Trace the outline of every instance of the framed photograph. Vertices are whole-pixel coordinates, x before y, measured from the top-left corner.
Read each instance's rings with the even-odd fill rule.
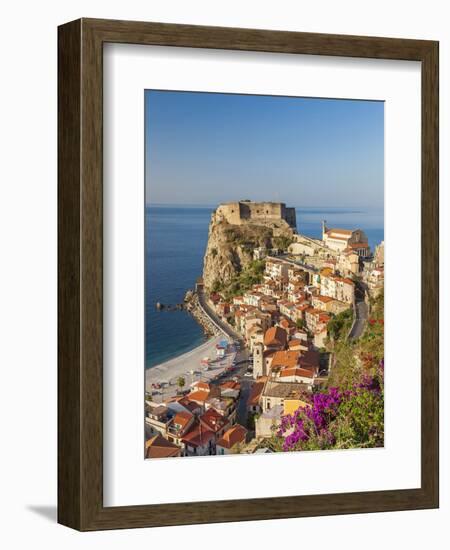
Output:
[[[58,522],[81,531],[432,508],[438,507],[438,43],[431,41],[83,19],[59,27],[58,92],[59,367],[58,398]]]

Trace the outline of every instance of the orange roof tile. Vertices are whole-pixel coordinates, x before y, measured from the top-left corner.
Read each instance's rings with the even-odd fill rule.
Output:
[[[299,364],[302,368],[309,367],[315,368],[319,368],[320,362],[320,356],[319,352],[311,350],[309,350],[304,352],[301,356],[299,360]]]
[[[247,434],[247,430],[242,425],[236,424],[224,433],[223,437],[217,442],[217,446],[219,446],[230,449],[236,444],[244,442]]]
[[[258,404],[259,400],[264,388],[265,382],[263,381],[260,382],[258,381],[253,384],[247,402],[247,406],[253,406]]]
[[[287,335],[286,331],[282,328],[277,326],[278,327],[272,327],[267,330],[264,336],[264,345],[269,346],[277,345],[278,346],[285,347],[287,340]]]
[[[145,454],[146,458],[164,458],[180,456],[180,448],[176,445],[165,439],[161,434],[157,434],[147,441],[145,445],[146,452]]]
[[[203,390],[199,390],[189,393],[188,396],[187,396],[189,400],[197,402],[202,402],[206,401],[209,397],[209,392]]]
[[[308,378],[312,378],[314,377],[314,373],[310,370],[298,367],[291,367],[287,368],[284,368],[280,373],[280,377],[298,376],[301,377]]]
[[[181,411],[176,414],[173,419],[173,423],[179,425],[183,428],[190,422],[193,417],[193,416],[190,412],[186,411]]]
[[[228,422],[228,420],[214,409],[210,408],[199,418],[200,422],[208,429],[211,431],[216,432],[220,431]]]
[[[297,365],[299,360],[300,355],[300,351],[279,351],[275,353],[275,354],[272,360],[271,366],[272,370],[275,367],[293,367]]]
[[[319,296],[314,297],[314,299],[318,300],[324,303],[330,303],[328,302],[333,301],[333,298],[328,296],[319,295]]]
[[[207,445],[216,435],[210,430],[203,428],[199,425],[198,425],[186,434],[182,439],[183,442],[190,445],[194,447],[203,446]]]
[[[197,381],[192,384],[193,385],[191,386],[196,388],[196,391],[200,390],[205,391],[210,391],[210,387],[209,383],[201,381]]]
[[[299,346],[308,347],[307,343],[305,340],[301,339],[294,339],[296,338],[292,339],[288,342],[288,347],[291,348],[297,347]]]

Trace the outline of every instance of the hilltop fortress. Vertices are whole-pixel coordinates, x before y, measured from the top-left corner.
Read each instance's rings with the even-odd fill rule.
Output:
[[[232,225],[258,224],[259,225],[272,224],[278,221],[283,220],[296,232],[296,217],[295,208],[291,207],[286,207],[285,203],[279,202],[255,202],[244,200],[241,201],[226,203],[219,205],[215,213],[216,221],[225,221]]]
[[[296,234],[296,218],[295,209],[287,207],[283,202],[255,202],[242,200],[240,201],[220,204],[212,214],[209,229],[208,240],[204,258],[203,280],[205,287],[208,291],[226,286],[236,280],[237,276],[254,261],[254,249],[285,249],[293,241]]]

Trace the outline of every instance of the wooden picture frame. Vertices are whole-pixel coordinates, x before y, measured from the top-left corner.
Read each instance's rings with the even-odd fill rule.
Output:
[[[82,19],[60,26],[58,34],[58,263],[58,522],[81,531],[105,529],[208,523],[433,508],[438,507],[438,189],[438,43],[432,41],[318,34],[91,19]],[[103,299],[102,294],[103,261],[102,256],[102,77],[103,45],[107,42],[350,57],[420,61],[422,69],[422,347],[421,379],[422,399],[421,488],[416,489],[239,500],[112,507],[103,507],[102,358]]]

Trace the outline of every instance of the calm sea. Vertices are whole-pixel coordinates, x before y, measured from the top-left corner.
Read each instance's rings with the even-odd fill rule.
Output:
[[[145,255],[146,265],[146,368],[151,367],[190,350],[204,341],[203,331],[190,315],[183,311],[157,311],[155,306],[158,301],[167,304],[176,304],[182,301],[187,290],[193,288],[197,277],[201,275],[203,263],[203,257],[207,242],[208,228],[213,207],[171,207],[147,206],[145,215],[146,245]],[[351,209],[298,208],[297,213],[298,231],[308,236],[317,238],[321,238],[321,221],[325,219],[329,227],[360,228],[366,232],[372,249],[384,239],[383,212]]]

